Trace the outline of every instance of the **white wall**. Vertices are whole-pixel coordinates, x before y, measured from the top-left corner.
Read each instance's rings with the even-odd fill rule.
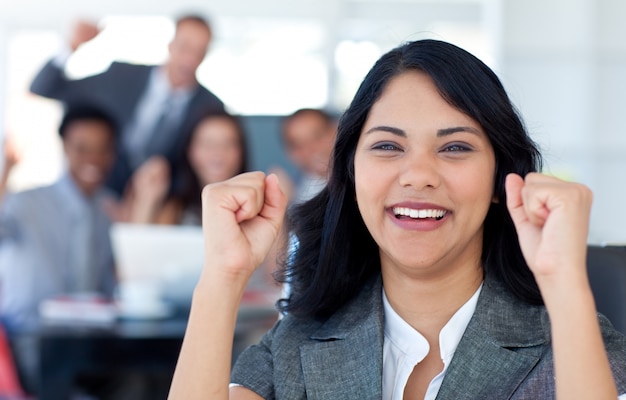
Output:
[[[626,241],[626,214],[619,211],[626,202],[626,187],[620,181],[626,174],[626,127],[622,120],[626,110],[626,44],[623,40],[626,35],[626,2],[619,0],[504,0],[502,5],[500,73],[514,101],[519,107],[533,136],[541,145],[546,157],[548,171],[586,183],[594,190],[595,198],[593,207],[590,240],[594,242]]]
[[[266,0],[262,1],[250,0],[214,1],[192,0],[165,1],[143,0],[118,0],[96,1],[74,0],[21,0],[17,2],[9,0],[1,0],[0,5],[0,23],[12,26],[19,26],[25,23],[32,27],[61,28],[67,26],[77,15],[97,17],[105,15],[174,15],[188,10],[204,12],[210,15],[239,16],[253,16],[279,18],[315,18],[326,19],[336,15],[343,17],[406,20],[422,20],[429,21],[440,17],[445,13],[445,19],[463,22],[475,18],[480,12],[481,0],[291,0]]]

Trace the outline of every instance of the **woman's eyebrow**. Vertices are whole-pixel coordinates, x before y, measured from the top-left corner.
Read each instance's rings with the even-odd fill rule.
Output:
[[[437,130],[437,137],[442,137],[456,133],[461,132],[467,132],[479,135],[481,134],[481,131],[475,128],[467,126],[458,126],[456,127],[444,128]],[[364,133],[367,134],[377,131],[381,131],[391,133],[395,135],[403,137],[408,137],[405,131],[399,128],[388,126],[382,125],[384,126],[376,126],[369,129]]]
[[[395,135],[403,137],[407,137],[406,132],[403,130],[395,127],[387,126],[376,126],[369,129],[364,133],[367,134],[371,133],[375,131],[382,131],[391,133]]]
[[[440,128],[437,132],[437,137],[441,137],[453,134],[459,132],[467,132],[479,135],[482,133],[477,129],[472,127],[466,126],[459,126],[457,127],[453,127],[441,129]]]

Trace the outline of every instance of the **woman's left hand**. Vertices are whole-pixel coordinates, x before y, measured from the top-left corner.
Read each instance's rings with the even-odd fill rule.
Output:
[[[563,181],[557,178],[537,173],[529,173],[524,179],[515,174],[508,175],[506,181],[507,205],[517,231],[521,248],[526,261],[541,287],[543,282],[567,281],[571,278],[586,278],[586,252],[589,221],[592,199],[592,191],[582,184]]]
[[[595,303],[587,275],[586,261],[589,220],[593,195],[588,187],[580,184],[562,181],[556,178],[536,173],[530,173],[524,179],[514,174],[507,175],[506,181],[507,205],[517,231],[522,252],[537,282],[549,316],[556,383],[556,398],[569,399],[617,399],[617,392],[597,317]]]

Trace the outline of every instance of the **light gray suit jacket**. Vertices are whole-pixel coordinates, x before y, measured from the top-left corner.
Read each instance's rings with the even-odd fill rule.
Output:
[[[89,211],[87,202],[70,176],[66,173],[59,180],[51,185],[27,190],[7,196],[0,208],[0,280],[2,287],[0,294],[0,316],[8,330],[28,330],[35,327],[39,321],[39,305],[42,300],[74,291],[77,272],[74,268],[76,261],[76,247],[86,243],[77,241],[77,235],[84,235]],[[95,196],[94,228],[93,247],[90,254],[92,262],[82,270],[85,275],[82,290],[97,292],[108,297],[112,296],[116,281],[113,255],[109,232],[111,222],[102,209],[102,204],[113,195],[101,189]]]
[[[364,288],[360,295],[325,321],[304,320],[287,316],[265,335],[261,342],[242,353],[233,370],[231,381],[251,389],[266,399],[329,399],[380,400],[382,396],[383,313],[381,283],[379,279]],[[500,282],[487,276],[473,316],[458,346],[436,399],[456,400],[465,399],[554,399],[555,386],[549,320],[544,307],[528,305],[513,297]],[[609,322],[601,315],[600,322],[619,393],[626,393],[626,337],[612,328]]]

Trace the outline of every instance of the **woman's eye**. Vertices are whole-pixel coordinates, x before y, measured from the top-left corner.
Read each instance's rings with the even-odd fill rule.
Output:
[[[383,143],[378,143],[372,146],[372,149],[377,150],[389,151],[400,150],[400,147],[393,143],[385,142]]]
[[[464,152],[471,151],[471,149],[468,145],[458,144],[451,144],[444,147],[442,151],[447,152]]]

